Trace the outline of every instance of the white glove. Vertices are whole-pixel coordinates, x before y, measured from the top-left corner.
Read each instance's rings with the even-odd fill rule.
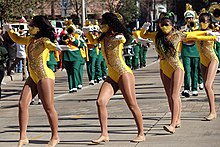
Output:
[[[84,34],[87,34],[89,32],[90,28],[88,27],[83,27],[82,30]]]
[[[219,32],[207,31],[207,35],[218,36],[220,36],[220,33]]]
[[[216,36],[216,41],[220,43],[220,36]]]
[[[148,43],[152,43],[152,41],[148,39],[144,39],[140,37],[137,38],[138,42],[139,42],[143,45],[147,44]]]
[[[148,30],[151,24],[150,22],[145,22],[142,27],[143,28],[146,30]]]
[[[112,40],[117,41],[118,41],[122,40],[124,36],[122,35],[116,35],[114,39]]]
[[[4,24],[3,27],[5,31],[8,31],[12,29],[12,26],[9,24]]]
[[[62,51],[62,49],[60,45],[59,46],[58,42],[55,42],[57,52],[58,51]]]

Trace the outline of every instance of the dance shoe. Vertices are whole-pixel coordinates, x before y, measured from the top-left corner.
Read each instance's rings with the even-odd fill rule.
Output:
[[[92,143],[99,144],[103,142],[109,142],[109,137],[103,136],[104,135],[100,136],[97,140],[92,140]]]
[[[25,140],[19,140],[18,145],[17,147],[22,147],[23,145],[27,145],[29,142],[29,140],[27,139],[23,139]]]
[[[54,147],[60,142],[59,138],[58,140],[50,140],[46,147]]]
[[[145,141],[145,136],[137,135],[139,136],[135,137],[132,141],[131,139],[131,142],[141,142]]]
[[[165,125],[167,126],[163,126],[163,129],[168,132],[173,133],[171,134],[175,133],[175,128],[171,126]]]
[[[177,123],[175,127],[176,128],[180,128],[181,127],[181,123]]]
[[[217,118],[217,114],[216,113],[214,114],[209,114],[206,118],[205,116],[205,120],[210,121],[211,121]]]

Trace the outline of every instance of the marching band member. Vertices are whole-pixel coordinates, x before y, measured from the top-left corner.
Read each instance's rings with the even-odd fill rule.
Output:
[[[199,54],[195,41],[188,41],[182,43],[181,55],[184,69],[185,70],[184,77],[184,90],[182,91],[182,95],[186,97],[190,97],[190,90],[192,90],[192,95],[194,96],[198,96],[198,90],[197,86],[199,82],[199,87],[202,91],[203,87],[203,82],[200,69],[200,61]],[[187,4],[186,5],[186,10],[187,10],[184,14],[184,16],[186,24],[187,25],[183,26],[181,31],[186,32],[190,32],[194,31],[198,29],[198,23],[196,19],[196,14],[193,10],[191,5]]]
[[[76,28],[74,24],[72,24],[66,27],[67,35],[66,34],[64,41],[65,39],[66,45],[71,49],[65,50],[62,53],[62,55],[63,65],[67,72],[68,78],[69,89],[69,93],[77,92],[78,85],[81,85],[82,83],[81,81],[79,84],[80,79],[80,75],[81,59],[81,53],[80,48],[82,48],[84,44],[84,42],[80,35],[75,32],[76,30]]]

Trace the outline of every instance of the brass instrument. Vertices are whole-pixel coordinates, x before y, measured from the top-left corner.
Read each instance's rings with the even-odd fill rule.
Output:
[[[211,5],[208,10],[216,20],[220,21],[220,2],[219,4],[215,3]]]
[[[75,33],[76,27],[76,26],[72,24],[72,25],[67,26],[65,30],[67,31],[68,35],[70,35],[74,33]]]
[[[192,20],[188,22],[187,21],[187,26],[191,32],[192,31],[197,30],[199,28],[199,24],[198,17],[197,13],[193,10],[192,5],[191,5],[188,3],[186,3],[186,12],[184,13],[184,17],[188,14],[186,13],[191,13],[193,17],[193,20]]]

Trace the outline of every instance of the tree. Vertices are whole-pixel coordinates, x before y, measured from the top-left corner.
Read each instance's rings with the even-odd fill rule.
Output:
[[[127,23],[134,20],[138,18],[140,13],[139,12],[139,7],[138,9],[136,2],[138,1],[134,0],[120,0],[120,1],[117,6],[116,12],[121,13],[119,14],[123,15],[125,23]]]
[[[18,18],[22,16],[31,16],[33,12],[40,10],[43,10],[46,6],[45,4],[51,3],[52,0],[18,0],[0,0],[0,16],[2,16],[2,19],[6,21],[11,21],[15,18]]]

